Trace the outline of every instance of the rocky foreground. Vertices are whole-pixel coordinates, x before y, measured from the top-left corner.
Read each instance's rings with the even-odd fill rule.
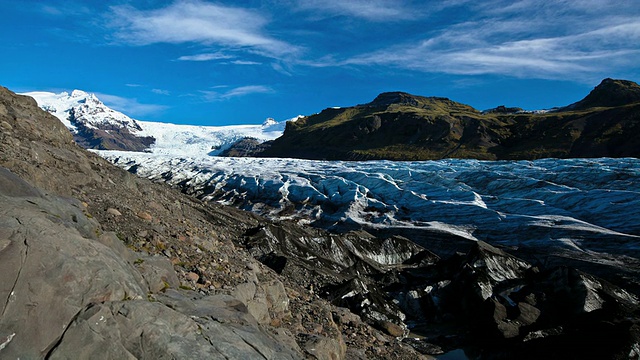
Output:
[[[623,359],[640,357],[640,335],[637,293],[571,267],[528,262],[486,243],[469,241],[448,256],[438,255],[398,235],[375,236],[361,230],[335,234],[285,221],[276,222],[228,207],[203,202],[118,169],[101,158],[77,147],[67,129],[54,117],[39,109],[33,100],[1,88],[0,93],[0,301],[0,358],[72,358],[371,359],[418,359],[463,349],[467,357],[480,359],[537,358],[581,358]]]
[[[394,337],[374,329],[344,309],[333,306],[310,291],[258,262],[238,246],[247,230],[258,226],[264,219],[227,207],[205,205],[168,188],[131,175],[77,146],[68,130],[54,117],[39,109],[33,99],[0,88],[0,305],[0,358],[191,359],[263,359],[422,358],[420,354]]]

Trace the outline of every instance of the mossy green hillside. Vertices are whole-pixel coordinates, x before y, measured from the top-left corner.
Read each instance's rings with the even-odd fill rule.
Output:
[[[401,92],[383,93],[370,103],[346,108],[332,108],[288,124],[283,136],[272,143],[260,156],[296,157],[313,159],[354,160],[386,159],[393,160],[425,160],[447,158],[504,159],[534,159],[548,157],[640,157],[640,145],[637,139],[640,121],[640,85],[627,81],[606,79],[584,99],[557,111],[538,113],[519,111],[495,111],[481,112],[470,106],[444,98],[417,96]]]

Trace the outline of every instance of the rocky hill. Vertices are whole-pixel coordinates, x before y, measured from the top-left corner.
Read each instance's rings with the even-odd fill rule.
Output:
[[[159,184],[152,183],[117,168],[101,158],[79,147],[66,127],[55,117],[40,109],[32,98],[15,94],[0,87],[0,305],[0,358],[197,359],[265,359],[422,358],[411,347],[371,327],[358,318],[316,296],[306,285],[282,276],[255,260],[242,246],[246,232],[263,224],[265,219],[232,208],[205,204]]]
[[[609,78],[605,79],[583,99],[576,103],[570,105],[562,110],[581,110],[599,107],[610,107],[623,106],[629,104],[640,102],[640,86],[635,82],[624,80],[616,80]]]
[[[0,88],[0,337],[0,356],[9,358],[270,359],[417,359],[462,349],[472,358],[638,358],[638,294],[573,268],[532,264],[482,242],[457,242],[454,255],[442,258],[400,236],[377,237],[361,230],[335,234],[285,221],[275,222],[232,208],[203,202],[118,169],[101,158],[78,147],[62,122],[38,108],[33,100]],[[413,324],[411,337],[407,324]]]
[[[640,157],[640,142],[636,135],[640,127],[640,85],[630,81],[605,79],[582,101],[556,111],[532,113],[502,106],[490,111],[480,112],[469,106],[443,98],[417,96],[399,92],[383,93],[370,103],[344,108],[332,108],[288,124],[283,136],[270,143],[270,147],[255,156],[289,157],[336,160],[369,160],[378,159],[401,160],[427,160],[447,158],[504,159],[519,159],[597,157]]]

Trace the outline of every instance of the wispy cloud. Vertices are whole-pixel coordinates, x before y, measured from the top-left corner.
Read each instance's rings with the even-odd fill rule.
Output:
[[[240,97],[253,94],[268,93],[272,93],[273,89],[267,86],[259,85],[247,85],[230,89],[224,92],[214,91],[201,91],[206,101],[215,101],[226,100],[237,97]],[[219,86],[215,88],[220,88]]]
[[[74,1],[58,1],[54,3],[43,4],[37,5],[42,13],[52,16],[61,17],[86,16],[92,13],[89,7],[84,4]]]
[[[620,16],[618,11],[608,14],[611,8],[599,7],[600,15],[594,17],[593,9],[570,2],[558,1],[555,7],[540,6],[538,1],[526,0],[509,3],[499,0],[479,3],[473,10],[477,12],[474,20],[451,25],[435,30],[432,35],[418,42],[406,43],[351,57],[343,61],[332,60],[315,64],[316,66],[369,65],[387,66],[429,72],[469,75],[494,74],[528,78],[565,78],[570,77],[597,78],[620,66],[632,66],[640,53],[640,18],[630,13],[628,17]]]
[[[230,48],[243,49],[265,56],[274,57],[279,57],[296,52],[299,48],[286,42],[277,39],[269,35],[265,28],[268,22],[266,18],[257,12],[242,8],[224,6],[196,0],[181,0],[161,9],[149,10],[139,10],[130,6],[118,6],[112,7],[112,15],[115,20],[110,24],[117,29],[116,38],[127,43],[138,45],[144,45],[158,43],[197,43],[209,46],[213,45]],[[205,54],[183,58],[183,60],[201,60],[210,56]]]
[[[416,17],[417,12],[412,10],[401,1],[393,0],[298,0],[297,5],[298,9],[320,11],[333,15],[353,16],[373,21],[391,21],[412,19]]]
[[[128,98],[102,93],[94,93],[98,98],[108,106],[114,109],[122,112],[128,115],[128,116],[137,117],[153,115],[160,113],[168,108],[168,106],[163,105],[139,103],[137,99],[133,98]]]
[[[155,89],[151,89],[151,93],[152,92],[156,94],[163,95],[170,95],[170,91],[161,89],[159,89],[153,88]]]
[[[183,61],[207,61],[225,59],[229,59],[233,58],[233,56],[227,55],[220,52],[216,52],[212,53],[204,53],[193,55],[188,55],[179,57],[178,60]]]
[[[238,60],[235,60],[230,62],[230,63],[236,65],[260,65],[263,63],[259,62],[252,61]]]

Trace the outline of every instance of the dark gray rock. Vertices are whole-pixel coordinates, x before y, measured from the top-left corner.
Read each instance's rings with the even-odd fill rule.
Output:
[[[104,359],[219,359],[239,358],[254,359],[302,359],[300,351],[290,347],[291,341],[280,335],[284,343],[261,328],[242,302],[230,296],[188,296],[171,289],[166,295],[151,294],[179,284],[170,262],[165,258],[136,254],[127,249],[113,233],[97,234],[87,230],[87,224],[95,224],[67,199],[46,196],[3,168],[0,172],[0,182],[5,185],[0,195],[0,322],[1,354],[3,358],[39,358],[64,359],[81,358]],[[285,312],[288,299],[281,283],[260,284],[265,308]]]
[[[153,256],[140,254],[140,256],[134,260],[137,269],[145,280],[148,285],[149,292],[154,293],[160,292],[168,288],[172,288],[176,289],[180,286],[180,282],[176,274],[170,261],[165,257],[154,255]]]
[[[303,336],[304,348],[307,353],[310,354],[313,359],[322,360],[328,360],[341,359],[345,358],[346,350],[346,346],[343,341],[316,335],[307,335]]]
[[[72,227],[73,220],[67,222],[66,215],[75,212],[66,201],[58,198],[33,198],[0,196],[0,241],[3,245],[0,254],[0,302],[2,306],[0,321],[0,335],[16,333],[1,355],[11,358],[38,358],[47,353],[56,343],[61,333],[88,304],[135,298],[146,298],[146,292],[139,282],[139,278],[133,275],[137,272],[125,261],[108,248],[97,241],[84,237],[78,229]],[[80,223],[82,214],[75,219]],[[60,212],[66,207],[68,211]],[[18,186],[28,186],[23,183]]]

